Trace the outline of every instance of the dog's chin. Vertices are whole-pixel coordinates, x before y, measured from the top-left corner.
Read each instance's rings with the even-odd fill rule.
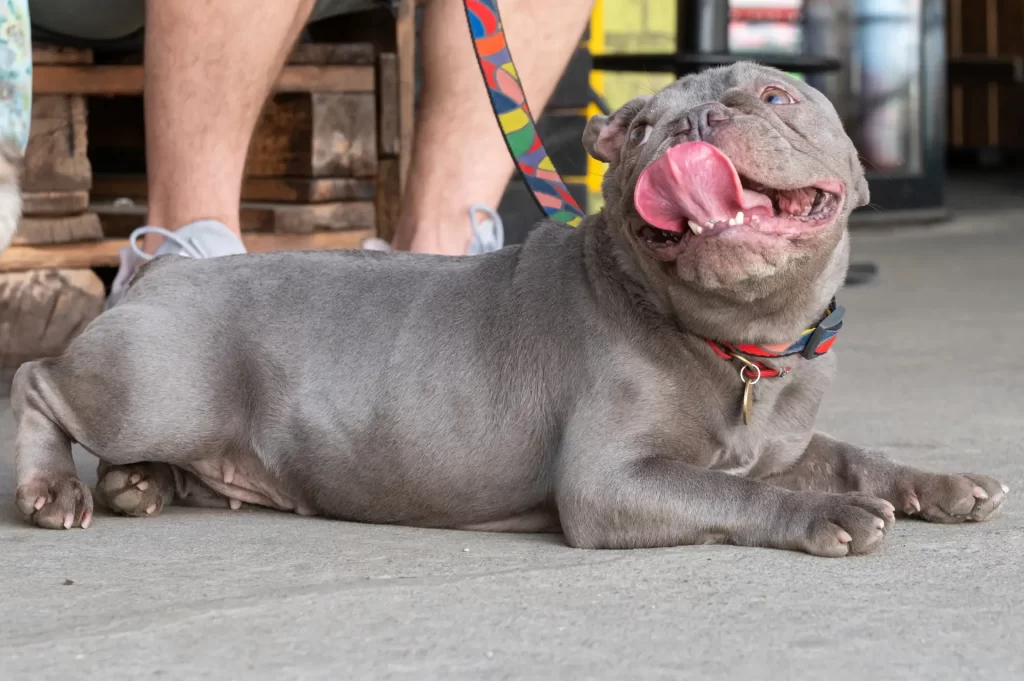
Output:
[[[654,261],[670,276],[702,290],[735,290],[739,287],[784,276],[800,263],[831,252],[841,235],[843,195],[837,194],[835,203],[820,215],[792,220],[786,216],[776,221],[761,220],[756,223],[717,224],[710,227],[706,226],[698,233],[691,228],[680,232],[657,229],[636,215],[629,222],[630,235],[642,257]]]

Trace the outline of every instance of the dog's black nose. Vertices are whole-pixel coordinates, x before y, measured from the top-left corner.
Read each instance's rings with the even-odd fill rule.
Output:
[[[728,120],[729,116],[725,106],[719,103],[709,103],[694,108],[687,112],[679,121],[676,128],[676,136],[683,137],[690,141],[705,140],[710,134],[712,128]]]

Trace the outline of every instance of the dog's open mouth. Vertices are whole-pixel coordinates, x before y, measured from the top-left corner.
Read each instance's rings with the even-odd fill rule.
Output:
[[[673,146],[645,169],[638,180],[634,196],[636,208],[646,223],[638,226],[637,235],[651,249],[674,249],[686,239],[704,236],[714,236],[737,229],[780,237],[798,237],[812,234],[833,221],[843,201],[843,185],[837,180],[825,179],[801,188],[775,189],[752,181],[742,176],[728,157],[715,147],[705,142],[689,142]]]

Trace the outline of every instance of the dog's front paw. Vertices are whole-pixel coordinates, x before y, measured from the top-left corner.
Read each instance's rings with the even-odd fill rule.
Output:
[[[906,515],[940,523],[958,523],[966,521],[986,521],[997,516],[1009,490],[1006,486],[991,477],[974,474],[948,475],[909,470],[897,486],[897,507]]]
[[[70,529],[74,527],[88,528],[92,521],[93,513],[93,499],[89,488],[74,475],[58,475],[36,474],[17,486],[16,499],[19,508],[25,516],[38,526],[50,529]]]
[[[786,547],[804,551],[817,556],[834,557],[870,553],[880,546],[886,533],[894,523],[894,507],[889,502],[869,495],[855,494],[798,493],[794,499],[790,520],[784,524],[790,534],[786,542]]]

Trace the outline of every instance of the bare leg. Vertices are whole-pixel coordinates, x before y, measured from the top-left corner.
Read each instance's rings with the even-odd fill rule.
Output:
[[[198,219],[216,219],[239,234],[239,204],[245,159],[251,135],[273,82],[312,9],[313,0],[279,0],[255,3],[248,0],[150,0],[147,4],[145,111],[149,208],[149,223],[173,230]],[[157,247],[159,238],[149,234],[144,248],[151,253]]]
[[[903,514],[922,518],[933,522],[956,523],[967,520],[984,521],[996,516],[1009,489],[990,477],[974,474],[953,475],[933,473],[899,464],[882,455],[831,438],[820,433],[814,435],[804,455],[797,464],[786,473],[769,478],[768,482],[792,490],[809,490],[834,493],[857,492],[872,495],[889,501]]]
[[[514,168],[497,126],[473,52],[462,2],[458,0],[433,0],[427,4],[423,27],[423,61],[424,79],[408,185],[394,243],[396,248],[421,252],[464,254],[471,238],[468,206],[477,202],[496,207]],[[582,35],[592,7],[592,0],[502,0],[500,6],[509,44],[534,115],[539,117]]]

